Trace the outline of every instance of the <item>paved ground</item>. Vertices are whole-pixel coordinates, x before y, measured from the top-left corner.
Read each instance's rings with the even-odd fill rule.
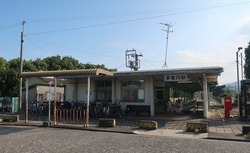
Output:
[[[127,116],[120,118],[116,119],[116,127],[112,128],[102,128],[98,127],[99,120],[94,118],[90,118],[90,125],[88,128],[84,128],[82,123],[74,124],[67,124],[60,122],[57,127],[66,128],[78,128],[88,130],[97,130],[115,132],[132,133],[153,135],[166,136],[188,137],[195,138],[202,138],[219,139],[228,140],[249,141],[242,134],[242,126],[250,126],[250,121],[241,121],[236,117],[229,120],[224,119],[224,109],[215,109],[209,111],[210,118],[202,118],[202,112],[198,112],[194,113],[192,111],[187,113],[177,113],[157,115],[153,117],[145,117]],[[204,135],[204,134],[200,135],[192,133],[185,132],[187,122],[208,122],[208,133]],[[47,117],[35,116],[34,115],[29,117],[30,121],[28,123],[24,123],[24,116],[20,114],[20,122],[16,123],[8,123],[6,124],[24,125],[36,125],[40,126],[44,123],[40,121],[47,121]],[[140,120],[152,120],[157,122],[159,129],[154,131],[147,131],[138,129],[138,124]],[[234,110],[232,116],[238,115],[234,113],[238,112]],[[0,123],[5,124],[7,123]]]

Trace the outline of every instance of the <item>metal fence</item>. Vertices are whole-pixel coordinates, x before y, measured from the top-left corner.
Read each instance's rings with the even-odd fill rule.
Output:
[[[79,110],[75,109],[59,109],[61,108],[57,109],[57,122],[59,123],[76,124],[84,124],[85,122],[85,110],[83,109]]]

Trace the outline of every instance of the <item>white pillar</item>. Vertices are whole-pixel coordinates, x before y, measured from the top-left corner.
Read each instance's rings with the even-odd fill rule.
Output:
[[[205,74],[203,74],[203,102],[204,116],[206,118],[208,118],[208,93],[207,82],[207,78]]]

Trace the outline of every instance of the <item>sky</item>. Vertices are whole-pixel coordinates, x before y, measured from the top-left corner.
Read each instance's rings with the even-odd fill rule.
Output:
[[[89,1],[85,0],[44,0],[40,1],[28,0],[1,0],[0,5],[0,16],[1,20],[0,29],[0,57],[9,60],[20,57],[21,32],[24,30],[23,58],[26,60],[35,60],[37,57],[42,59],[51,56],[70,56],[82,63],[103,64],[108,68],[115,68],[119,71],[131,71],[126,67],[125,50],[135,49],[138,54],[144,55],[140,57],[140,70],[162,69],[166,59],[167,68],[177,68],[219,66],[223,67],[224,71],[219,78],[220,85],[237,81],[236,64],[236,54],[239,46],[244,48],[238,53],[242,53],[243,65],[244,63],[244,51],[250,41],[250,0],[174,0],[170,1],[164,0],[128,0],[124,1],[110,0],[93,0]],[[162,24],[171,24],[171,26],[167,46],[167,37],[166,27]],[[239,57],[239,67],[241,71],[240,61],[241,57]],[[24,25],[21,23],[25,21]]]

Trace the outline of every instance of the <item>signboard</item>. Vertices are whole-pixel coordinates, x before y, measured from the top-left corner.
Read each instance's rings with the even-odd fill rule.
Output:
[[[164,76],[164,80],[167,82],[174,82],[183,81],[187,81],[187,75],[185,74],[182,74],[178,75],[166,75]]]

